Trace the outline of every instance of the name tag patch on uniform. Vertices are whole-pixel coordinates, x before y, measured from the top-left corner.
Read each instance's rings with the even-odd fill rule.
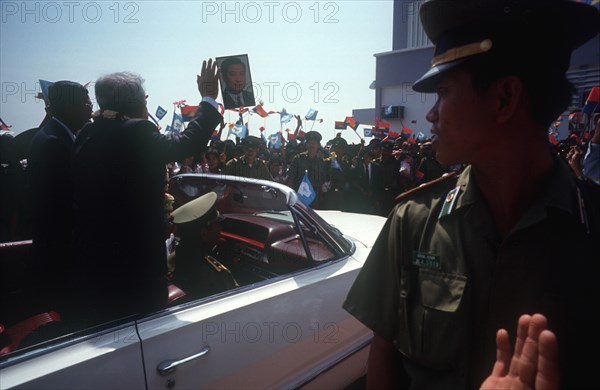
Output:
[[[413,251],[413,265],[420,267],[436,269],[441,269],[440,256],[435,254]]]

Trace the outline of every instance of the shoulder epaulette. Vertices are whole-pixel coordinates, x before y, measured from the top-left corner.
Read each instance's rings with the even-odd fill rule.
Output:
[[[422,184],[414,188],[404,192],[398,195],[395,199],[396,202],[401,202],[399,201],[406,200],[410,196],[416,193],[429,189],[436,187],[438,184],[443,183],[450,179],[459,175],[459,171],[453,171],[438,178]]]

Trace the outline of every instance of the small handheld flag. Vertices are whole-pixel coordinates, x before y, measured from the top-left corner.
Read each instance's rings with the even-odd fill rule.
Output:
[[[347,116],[345,119],[345,121],[349,127],[350,127],[354,130],[356,130],[359,124],[359,122],[355,120],[352,116]]]
[[[345,130],[347,127],[347,123],[344,121],[335,121],[335,129],[338,130]]]
[[[181,115],[184,122],[188,122],[193,120],[197,115],[198,110],[200,106],[185,105],[180,106],[181,111]]]
[[[281,133],[276,133],[269,136],[268,148],[272,149],[280,149],[282,145]]]
[[[230,128],[229,133],[230,134],[234,134],[235,137],[241,138],[245,138],[247,135],[247,128],[243,123],[241,119],[236,122],[234,126]]]
[[[42,92],[42,96],[45,103],[47,106],[49,103],[48,97],[49,93],[49,87],[55,82],[51,82],[46,80],[42,80],[40,79],[39,81]]]
[[[280,114],[280,122],[283,124],[287,123],[294,117],[293,114],[289,114],[285,109],[283,109]]]
[[[167,111],[168,110],[166,110],[160,106],[158,106],[155,114],[158,119],[159,120],[160,120],[166,115]]]
[[[306,205],[310,205],[316,197],[316,193],[308,177],[307,172],[306,172],[297,192],[299,200]]]
[[[315,110],[311,108],[308,112],[305,117],[305,120],[310,120],[315,121],[317,116],[318,110]]]
[[[252,109],[253,112],[264,118],[265,118],[269,115],[263,108],[260,104],[259,104]]]
[[[388,138],[392,139],[393,140],[399,137],[400,137],[400,133],[396,132],[397,131],[390,130],[388,133]]]
[[[331,161],[331,168],[333,169],[340,170],[341,172],[342,168],[336,158],[333,158]]]
[[[173,132],[179,133],[184,129],[184,125],[183,118],[178,114],[174,113],[173,116],[171,127]]]
[[[590,115],[596,112],[600,111],[600,86],[594,86],[591,90],[588,96],[585,104],[583,108],[582,107],[582,112],[588,115]]]

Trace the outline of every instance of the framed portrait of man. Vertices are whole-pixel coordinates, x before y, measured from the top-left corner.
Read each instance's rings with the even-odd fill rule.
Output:
[[[237,108],[256,105],[251,76],[248,57],[247,54],[215,58],[221,72],[221,92],[225,109]]]

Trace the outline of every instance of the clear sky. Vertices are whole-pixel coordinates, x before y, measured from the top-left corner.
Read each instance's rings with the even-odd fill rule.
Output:
[[[39,79],[54,81],[67,79],[83,83],[94,82],[100,75],[117,71],[129,71],[140,74],[145,80],[149,112],[154,113],[159,104],[170,112],[159,122],[164,129],[171,121],[174,101],[184,99],[190,104],[197,104],[200,98],[195,80],[203,59],[248,53],[256,100],[263,100],[265,110],[279,111],[284,108],[291,113],[304,116],[310,108],[317,109],[324,123],[305,122],[304,128],[318,130],[326,140],[335,136],[334,122],[352,114],[352,108],[374,107],[375,95],[368,87],[375,78],[375,53],[392,50],[392,0],[358,1],[147,1],[2,1],[0,13],[0,79],[1,85],[0,116],[16,133],[38,125],[44,116],[43,102],[34,97],[40,90]],[[250,118],[250,134],[259,135],[259,126],[265,126],[267,135],[280,130],[279,115],[272,115],[266,120],[255,115]],[[358,138],[350,129],[343,134],[351,142],[359,142]],[[225,112],[225,121],[234,122],[237,114]],[[286,127],[296,128],[293,119]],[[89,95],[95,101],[92,87]]]

